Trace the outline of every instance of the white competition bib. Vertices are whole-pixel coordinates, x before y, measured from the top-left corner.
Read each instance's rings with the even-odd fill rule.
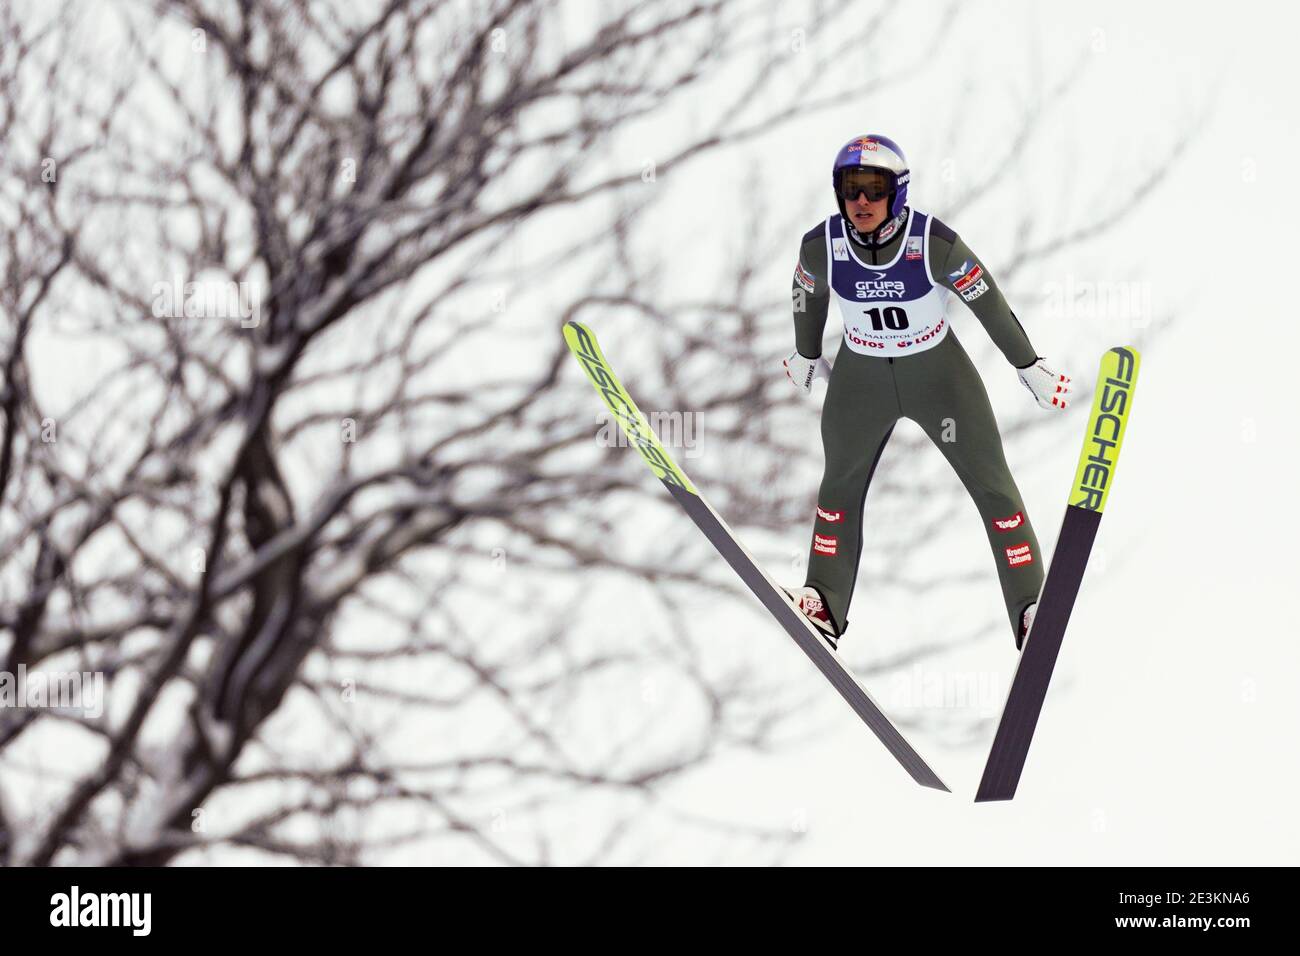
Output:
[[[949,332],[945,306],[948,290],[935,282],[929,271],[927,256],[930,216],[910,210],[905,236],[892,262],[880,265],[864,264],[854,252],[840,215],[830,217],[826,224],[827,254],[830,290],[840,306],[847,346],[860,354],[888,357],[913,354],[935,347]]]

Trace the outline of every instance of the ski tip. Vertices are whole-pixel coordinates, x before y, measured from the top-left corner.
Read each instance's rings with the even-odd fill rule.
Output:
[[[942,792],[951,793],[950,788],[926,765],[922,764],[922,768],[908,768],[915,782],[924,787]]]
[[[571,349],[575,349],[589,341],[594,341],[594,337],[586,327],[573,320],[567,320],[560,330],[564,339]]]
[[[974,799],[974,803],[997,802],[1004,802],[1012,800],[1015,794],[1014,789],[1009,792],[990,789],[981,788],[977,793]]]

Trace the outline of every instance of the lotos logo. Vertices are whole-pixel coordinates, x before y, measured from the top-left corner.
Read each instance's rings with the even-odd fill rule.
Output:
[[[1009,567],[1014,567],[1033,563],[1033,557],[1031,548],[1028,542],[1023,542],[1019,544],[1005,548],[1005,553]]]
[[[934,328],[929,330],[918,336],[913,340],[908,340],[898,341],[894,343],[898,348],[908,348],[913,345],[925,342],[939,335],[944,328],[944,324],[946,320],[941,320]]]
[[[850,331],[846,330],[845,334],[847,339],[855,345],[868,348],[881,349],[885,349],[885,344],[864,339]]]
[[[814,551],[818,553],[829,555],[837,555],[838,539],[836,536],[825,536],[818,534],[814,534]]]
[[[843,511],[829,511],[822,509],[819,504],[816,509],[818,518],[831,523],[835,523],[843,520]]]
[[[1020,527],[1024,520],[1022,512],[1018,512],[1012,516],[1007,518],[995,518],[992,522],[995,529],[1001,532],[1007,532]]]

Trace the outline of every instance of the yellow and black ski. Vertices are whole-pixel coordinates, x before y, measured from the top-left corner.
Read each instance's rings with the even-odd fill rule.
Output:
[[[976,802],[1009,800],[1014,797],[1062,642],[1110,490],[1131,407],[1140,361],[1137,349],[1116,346],[1103,355],[1092,408],[1063,523],[1039,599],[1033,624],[1025,643],[976,796]]]
[[[779,587],[766,575],[723,521],[667,453],[646,420],[607,363],[590,328],[571,320],[564,328],[564,338],[614,417],[656,476],[737,574],[916,782],[927,787],[947,791],[946,785],[902,736],[854,676]]]

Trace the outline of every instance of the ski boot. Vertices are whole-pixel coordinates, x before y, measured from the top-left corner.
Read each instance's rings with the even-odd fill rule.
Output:
[[[1022,650],[1033,623],[1036,611],[1036,603],[1030,603],[1022,613],[1020,630],[1016,642],[1017,650]]]
[[[829,614],[822,596],[816,588],[809,586],[801,587],[782,587],[782,589],[832,649],[837,650],[840,634]]]

